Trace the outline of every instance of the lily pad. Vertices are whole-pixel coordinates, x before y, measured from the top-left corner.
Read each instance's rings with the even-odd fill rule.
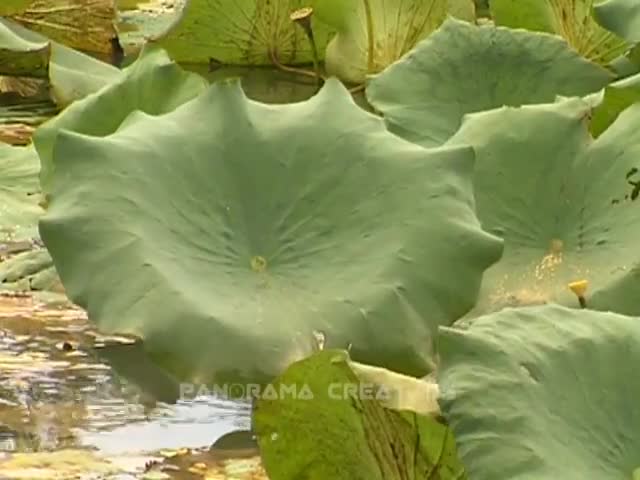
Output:
[[[462,460],[471,478],[479,480],[583,480],[589,478],[605,480],[631,479],[640,462],[640,402],[640,383],[636,368],[640,360],[640,320],[607,312],[581,311],[551,305],[507,310],[476,319],[469,329],[442,328],[440,336],[441,367],[438,375],[442,393],[440,403],[454,433]]]
[[[315,332],[324,332],[329,345],[350,348],[356,360],[420,377],[432,369],[432,333],[438,325],[450,324],[474,305],[482,272],[501,256],[502,242],[481,230],[474,213],[471,186],[473,151],[467,147],[426,150],[388,133],[381,119],[358,108],[345,88],[332,78],[313,99],[290,105],[266,105],[246,99],[237,81],[217,83],[203,94],[163,116],[132,113],[114,134],[101,138],[60,131],[53,153],[54,170],[49,208],[39,228],[71,299],[84,308],[103,331],[137,334],[154,359],[178,377],[270,378],[315,349]]]
[[[603,28],[597,23],[592,14],[595,0],[490,0],[491,15],[497,25],[553,33],[561,36],[581,55],[597,63],[606,64],[613,60],[628,49],[629,45],[621,38]]]
[[[635,0],[607,0],[594,6],[594,16],[603,27],[615,33],[630,42],[635,43],[640,43],[640,3]]]
[[[55,42],[50,42],[48,38],[27,29],[5,18],[0,18],[0,29],[2,29],[2,40],[5,45],[10,45],[20,43],[26,47],[36,50],[44,45],[50,44],[49,79],[53,97],[59,105],[64,106],[97,90],[118,77],[121,73],[119,69],[72,49]],[[42,69],[34,66],[31,76],[41,77]]]
[[[74,103],[57,116],[36,130],[33,140],[41,160],[41,170],[40,179],[44,193],[48,193],[53,167],[52,153],[59,131],[65,130],[98,137],[107,136],[115,132],[128,115],[137,110],[152,115],[158,115],[169,112],[203,92],[209,83],[196,74],[186,72],[171,60],[163,50],[157,47],[147,47],[141,53],[139,58],[129,67],[125,69],[120,77],[96,92]]]
[[[436,478],[445,480],[466,479],[464,468],[458,460],[454,440],[447,427],[430,418],[408,411],[401,412],[384,408],[377,399],[380,393],[366,383],[362,383],[350,366],[346,352],[328,350],[293,364],[283,375],[267,387],[255,407],[253,420],[265,468],[271,480],[290,480],[299,478],[349,480],[394,480],[409,479],[424,480]]]
[[[43,210],[39,205],[40,197],[40,190],[38,178],[39,168],[39,162],[38,157],[33,147],[15,147],[0,143],[0,196],[0,242],[9,243],[37,237],[37,222]]]
[[[425,146],[441,145],[458,130],[464,115],[505,106],[553,102],[557,95],[579,96],[599,90],[610,82],[613,76],[602,68],[581,58],[561,39],[547,34],[489,26],[478,27],[459,20],[448,19],[439,30],[419,44],[412,52],[380,74],[370,80],[366,90],[368,100],[383,115],[391,130],[402,137]]]
[[[640,213],[637,186],[640,152],[640,103],[623,112],[610,127],[595,140],[589,135],[588,122],[591,105],[578,99],[553,104],[501,109],[470,115],[448,145],[473,145],[477,154],[474,182],[477,211],[483,227],[505,239],[505,253],[500,262],[488,270],[483,280],[483,292],[473,314],[496,310],[505,306],[553,302],[578,307],[578,300],[567,287],[568,283],[579,280],[588,281],[587,305],[591,308],[629,314],[640,314],[639,258],[636,247],[640,226]]]
[[[591,123],[591,131],[594,136],[598,136],[607,129],[624,110],[633,104],[640,101],[640,73],[636,75],[613,83],[607,86],[603,93],[603,96],[600,103],[595,107]]]
[[[166,34],[156,39],[176,61],[190,63],[208,63],[212,58],[225,64],[240,65],[270,65],[276,62],[287,64],[310,63],[313,59],[311,46],[304,31],[291,20],[290,13],[309,5],[305,0],[275,0],[266,2],[259,0],[185,0],[180,14]],[[313,29],[319,52],[323,52],[330,32],[326,25],[313,20]]]
[[[419,41],[438,28],[447,16],[449,4],[446,0],[379,0],[357,1],[331,0],[314,0],[313,4],[319,18],[336,29],[337,33],[328,44],[325,57],[326,68],[329,73],[349,82],[362,83],[367,75],[377,73],[383,70],[413,48]],[[369,25],[372,32],[371,40],[369,36]],[[367,14],[367,4],[370,10]],[[370,58],[370,45],[372,53]]]

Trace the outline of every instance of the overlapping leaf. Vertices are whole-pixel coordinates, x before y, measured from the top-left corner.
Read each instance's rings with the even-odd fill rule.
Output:
[[[383,407],[379,399],[385,397],[395,387],[378,388],[369,382],[363,382],[351,368],[346,352],[333,350],[322,352],[290,366],[284,374],[265,388],[263,397],[257,402],[253,420],[267,473],[272,480],[292,480],[298,478],[348,480],[418,480],[439,479],[444,480],[465,479],[464,467],[459,462],[453,437],[447,428],[429,417],[408,410],[396,411]]]
[[[602,89],[613,77],[603,69],[581,58],[561,40],[551,35],[491,26],[478,27],[450,18],[438,31],[418,45],[416,49],[370,81],[366,91],[370,103],[383,114],[391,130],[404,138],[425,146],[441,145],[458,129],[465,114],[487,110],[508,105],[514,106],[554,101],[557,95],[582,95]]]
[[[39,228],[71,299],[84,307],[103,330],[138,334],[157,362],[181,377],[261,376],[278,374],[292,361],[312,352],[316,331],[325,333],[329,346],[350,347],[355,359],[419,376],[432,368],[432,332],[438,325],[449,324],[474,305],[482,272],[501,255],[501,242],[481,230],[474,215],[470,177],[474,153],[467,146],[426,151],[387,132],[382,121],[357,107],[346,90],[334,79],[315,97],[303,103],[275,106],[248,101],[236,82],[215,84],[208,92],[162,116],[132,114],[113,135],[102,138],[60,132],[53,151],[54,171],[49,209]]]
[[[630,314],[640,314],[640,306],[635,300],[640,294],[639,270],[640,258],[636,249],[640,226],[640,214],[637,185],[640,154],[640,104],[636,104],[622,113],[611,126],[594,141],[587,130],[591,106],[578,99],[554,104],[501,109],[471,115],[448,144],[472,145],[477,152],[474,186],[478,215],[484,228],[505,238],[505,253],[500,262],[488,270],[483,280],[483,291],[475,312],[496,310],[508,305],[555,302],[578,307],[578,301],[566,286],[570,282],[584,279],[589,282],[588,307]]]
[[[53,149],[59,132],[65,130],[98,137],[107,136],[115,132],[129,114],[137,110],[152,115],[157,115],[169,112],[203,92],[208,84],[202,77],[182,70],[178,65],[171,61],[163,50],[156,47],[147,47],[142,51],[138,60],[124,71],[120,77],[98,91],[75,103],[66,109],[62,113],[39,128],[34,135],[34,143],[40,157],[42,169],[40,177],[43,191],[48,194],[50,180],[54,166],[52,156]]]
[[[441,366],[439,378],[442,394],[440,403],[454,433],[462,460],[471,478],[479,480],[583,480],[589,478],[604,480],[633,479],[640,465],[640,437],[636,434],[640,428],[640,381],[636,373],[640,355],[640,319],[608,313],[568,309],[557,305],[506,310],[477,319],[468,330],[441,329],[440,342]]]

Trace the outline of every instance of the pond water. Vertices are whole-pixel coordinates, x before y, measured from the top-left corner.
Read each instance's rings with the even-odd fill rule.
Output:
[[[0,453],[0,459],[11,459],[10,453],[87,450],[122,467],[118,469],[118,474],[142,475],[146,461],[174,458],[181,449],[190,448],[189,456],[216,453],[210,446],[227,433],[250,429],[250,405],[211,397],[200,397],[192,401],[179,401],[173,404],[164,403],[139,386],[120,375],[96,353],[102,344],[125,343],[130,339],[102,336],[91,327],[83,311],[69,307],[51,308],[30,298],[13,298],[0,296]],[[255,457],[258,453],[249,435],[240,435],[232,448],[243,458]],[[27,478],[10,476],[0,462],[0,478]],[[184,460],[189,465],[202,462]],[[125,478],[105,476],[96,478]],[[81,478],[71,476],[58,478]]]

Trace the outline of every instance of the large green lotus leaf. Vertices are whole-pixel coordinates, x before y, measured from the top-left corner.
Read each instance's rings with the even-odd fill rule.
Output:
[[[598,136],[608,128],[623,111],[631,105],[640,101],[640,73],[636,75],[613,83],[606,87],[601,103],[598,104],[594,110],[591,125],[591,131],[594,136]]]
[[[602,26],[630,42],[636,43],[640,42],[640,3],[636,0],[608,0],[594,6],[594,16]]]
[[[569,309],[554,305],[505,310],[477,319],[467,331],[442,327],[440,335],[441,366],[438,373],[441,390],[440,404],[456,438],[461,458],[471,478],[478,480],[619,480],[636,478],[640,464],[640,379],[637,374],[637,366],[640,361],[640,319],[610,313]]]
[[[37,236],[37,221],[43,210],[39,205],[40,197],[39,193],[40,189],[38,180],[39,164],[38,157],[33,147],[15,147],[0,143],[0,245],[32,238]]]
[[[554,104],[501,109],[471,115],[448,144],[471,144],[477,152],[474,187],[478,215],[484,228],[503,237],[505,241],[504,257],[484,275],[481,297],[474,313],[497,310],[505,306],[549,302],[578,307],[578,301],[567,287],[569,282],[587,280],[590,284],[587,302],[591,308],[629,314],[640,314],[640,306],[636,300],[640,294],[637,241],[640,230],[640,214],[636,171],[640,166],[640,103],[623,112],[611,126],[594,141],[587,130],[591,104],[575,99]]]
[[[309,4],[304,0],[275,0],[271,1],[255,0],[186,0],[180,15],[166,34],[156,40],[164,47],[176,61],[192,63],[208,63],[211,58],[226,64],[241,65],[270,65],[274,63],[291,64],[307,63],[313,60],[311,45],[303,29],[297,26],[290,18],[291,13]],[[330,32],[326,25],[312,20],[314,35],[319,53],[324,51]]]
[[[29,30],[7,19],[0,18],[0,28],[9,30],[18,38],[27,43],[38,44],[50,43],[51,48],[49,68],[49,81],[51,85],[52,95],[58,104],[66,105],[91,93],[101,88],[121,75],[121,71],[115,67],[55,42],[51,42],[45,37]]]
[[[292,361],[311,353],[317,331],[325,334],[328,346],[351,347],[356,360],[419,376],[432,367],[431,334],[438,325],[449,324],[474,305],[482,271],[501,256],[502,242],[480,230],[474,211],[470,178],[474,153],[467,146],[426,151],[387,132],[381,119],[358,108],[339,81],[333,79],[311,100],[289,105],[266,105],[246,99],[237,81],[216,83],[204,94],[161,117],[135,113],[113,135],[101,138],[60,131],[53,153],[54,171],[49,209],[39,228],[71,299],[85,308],[104,331],[138,334],[156,360],[180,377],[247,376],[277,375]]]
[[[595,0],[490,0],[490,6],[492,17],[497,25],[553,33],[561,36],[581,55],[597,63],[606,64],[620,55],[628,48],[628,44],[621,38],[603,28],[597,23],[592,14]]]
[[[602,89],[613,77],[604,69],[581,58],[559,38],[546,34],[489,26],[478,27],[459,20],[448,19],[439,30],[419,44],[412,52],[380,74],[370,80],[366,90],[368,100],[383,115],[391,130],[402,137],[425,146],[440,145],[458,130],[464,114],[488,110],[506,105],[517,106],[525,104],[553,102],[557,95],[578,96]]]
[[[41,182],[44,193],[49,192],[51,178],[54,167],[52,153],[58,134],[62,130],[73,131],[86,135],[100,137],[107,136],[116,131],[126,117],[132,112],[138,110],[151,115],[158,115],[172,111],[180,105],[195,97],[206,89],[208,82],[197,74],[185,72],[167,56],[166,52],[157,47],[146,47],[141,53],[139,58],[130,67],[126,68],[121,76],[98,91],[71,105],[60,114],[37,129],[34,135],[34,143],[41,160]]]
[[[373,32],[373,56],[370,64],[368,26],[365,2],[356,0],[314,0],[313,4],[319,17],[337,29],[337,33],[328,44],[325,57],[326,68],[329,73],[349,82],[360,83],[364,81],[367,75],[376,73],[383,70],[413,48],[419,41],[438,28],[447,16],[448,0],[368,0],[371,14],[371,24]]]
[[[447,427],[426,416],[419,415],[411,411],[397,411],[384,408],[380,400],[390,392],[373,383],[363,382],[353,370],[344,351],[329,350],[320,352],[289,367],[284,374],[265,388],[254,409],[253,422],[266,471],[271,480],[290,480],[303,478],[311,480],[391,480],[466,479],[464,468],[458,459],[455,442]]]

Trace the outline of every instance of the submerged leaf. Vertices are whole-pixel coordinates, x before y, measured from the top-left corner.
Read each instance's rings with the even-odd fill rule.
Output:
[[[471,478],[479,480],[581,480],[588,479],[611,480],[630,479],[640,463],[640,383],[636,368],[640,360],[640,319],[608,313],[569,309],[558,306],[543,306],[507,310],[476,319],[467,331],[442,327],[440,338],[441,367],[438,375],[442,393],[440,403],[455,435],[461,457]]]
[[[640,315],[639,257],[637,250],[637,239],[640,232],[640,204],[637,200],[640,162],[640,103],[630,107],[594,142],[588,131],[589,104],[578,99],[554,104],[502,109],[470,115],[449,145],[472,145],[477,153],[474,183],[478,215],[485,229],[505,238],[505,255],[484,277],[482,293],[475,313],[497,310],[505,306],[553,302],[578,307],[577,298],[566,288],[567,284],[579,279],[588,281],[590,292],[586,300],[590,308]]]
[[[419,376],[432,369],[432,331],[441,324],[449,324],[474,305],[482,272],[501,255],[501,242],[481,230],[474,213],[470,179],[474,152],[467,147],[424,150],[389,133],[380,119],[358,108],[345,88],[334,78],[312,100],[288,105],[266,105],[246,99],[237,81],[213,84],[207,92],[161,117],[135,112],[112,135],[102,138],[61,131],[53,151],[54,166],[49,209],[39,228],[70,297],[85,309],[104,331],[138,334],[155,360],[181,377],[226,375],[256,377],[277,375],[294,360],[310,354],[318,345],[313,332],[325,332],[328,346],[351,346],[355,359]]]
[[[330,350],[318,353],[289,367],[284,374],[267,387],[255,407],[253,420],[265,468],[271,480],[317,479],[354,480],[392,480],[465,479],[464,469],[458,459],[454,440],[446,426],[437,423],[434,419],[408,411],[389,410],[381,405],[379,398],[387,395],[372,384],[361,380],[351,367],[346,352]]]
[[[551,35],[491,26],[478,27],[461,21],[448,19],[439,30],[419,44],[412,52],[380,74],[371,79],[366,90],[368,100],[383,115],[391,130],[404,138],[425,146],[441,145],[458,130],[464,115],[508,105],[514,106],[555,101],[556,95],[579,96],[602,89],[613,78],[610,73],[580,57],[561,40]]]

